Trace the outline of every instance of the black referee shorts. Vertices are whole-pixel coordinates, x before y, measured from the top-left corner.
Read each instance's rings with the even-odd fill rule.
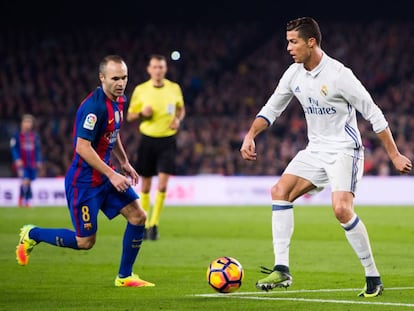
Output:
[[[177,148],[176,137],[175,135],[167,137],[150,137],[142,134],[138,149],[138,156],[136,166],[137,171],[140,176],[147,177],[155,176],[159,173],[166,173],[172,175],[176,174],[176,165],[175,160],[177,153]]]

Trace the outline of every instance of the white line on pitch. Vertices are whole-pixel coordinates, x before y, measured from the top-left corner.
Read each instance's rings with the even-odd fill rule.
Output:
[[[309,293],[316,292],[314,293],[349,291],[355,291],[361,289],[353,288],[347,288],[345,289],[324,289],[284,291],[262,292],[263,291],[251,292],[240,292],[225,294],[216,293],[214,294],[196,294],[191,296],[204,297],[209,297],[242,299],[261,300],[268,300],[291,301],[312,302],[325,303],[348,304],[373,305],[379,305],[410,307],[414,307],[414,304],[408,303],[409,304],[403,303],[383,302],[367,301],[345,300],[317,299],[305,298],[292,298],[284,297],[286,298],[276,297],[264,297],[250,296],[248,295],[269,294],[281,294],[304,293]],[[399,290],[414,290],[414,287],[396,287],[392,288],[387,288],[386,291]]]
[[[284,290],[268,292],[264,291],[248,292],[237,292],[225,294],[218,293],[206,294],[196,294],[192,296],[209,297],[214,297],[233,296],[256,295],[284,294],[305,293],[311,293],[316,292],[314,293],[332,292],[355,291],[360,291],[360,288],[343,288],[341,289],[315,289],[293,290]],[[385,291],[402,290],[414,290],[414,287],[395,287],[391,288],[386,288]]]
[[[320,299],[298,298],[287,298],[265,297],[243,296],[236,296],[223,296],[226,297],[236,299],[264,300],[285,301],[313,302],[324,303],[348,304],[373,305],[391,306],[400,307],[398,306],[405,307],[414,307],[414,304],[397,303],[387,302],[362,301],[348,300],[340,300]]]

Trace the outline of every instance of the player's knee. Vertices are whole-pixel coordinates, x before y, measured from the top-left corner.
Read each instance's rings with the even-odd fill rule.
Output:
[[[338,221],[342,223],[347,223],[353,216],[354,213],[351,207],[350,209],[347,204],[341,203],[343,204],[339,203],[333,206],[335,216]]]
[[[279,183],[278,183],[272,187],[271,190],[271,195],[273,200],[282,200],[289,201],[289,194],[286,188],[287,187],[285,187]]]
[[[130,224],[134,225],[141,225],[145,224],[147,218],[147,214],[139,205],[137,201],[135,201],[132,203],[123,210],[123,214]]]
[[[77,237],[77,240],[78,248],[81,249],[87,250],[92,248],[95,244],[96,240],[96,235],[89,237]]]
[[[132,224],[133,225],[141,225],[145,224],[147,217],[147,215],[145,211],[141,210],[136,213],[131,213],[127,218],[128,222]]]

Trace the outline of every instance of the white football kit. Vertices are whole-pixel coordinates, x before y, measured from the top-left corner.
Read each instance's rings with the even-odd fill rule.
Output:
[[[364,87],[351,70],[338,61],[323,53],[322,59],[318,66],[311,71],[307,71],[302,64],[294,63],[283,74],[275,91],[256,116],[266,119],[270,126],[274,123],[295,96],[302,106],[306,118],[309,142],[305,150],[299,152],[287,167],[285,173],[293,174],[309,180],[320,190],[329,183],[334,191],[350,191],[354,193],[357,181],[363,176],[363,147],[360,133],[357,126],[356,111],[360,112],[363,118],[370,122],[374,131],[378,133],[386,128],[388,124],[382,112]]]

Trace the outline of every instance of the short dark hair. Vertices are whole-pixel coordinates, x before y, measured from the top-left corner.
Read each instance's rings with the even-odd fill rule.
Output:
[[[149,62],[153,59],[155,59],[161,61],[167,61],[167,59],[164,55],[160,54],[151,54],[149,58]]]
[[[108,62],[112,61],[116,63],[125,63],[122,57],[118,55],[106,55],[102,60],[99,65],[99,72],[104,73],[105,73],[106,67],[108,63]]]
[[[294,31],[292,30],[298,31],[299,37],[303,38],[306,42],[309,38],[315,38],[316,41],[318,46],[322,45],[321,44],[322,37],[320,29],[318,24],[313,18],[309,17],[302,17],[289,21],[287,24],[287,31]]]

